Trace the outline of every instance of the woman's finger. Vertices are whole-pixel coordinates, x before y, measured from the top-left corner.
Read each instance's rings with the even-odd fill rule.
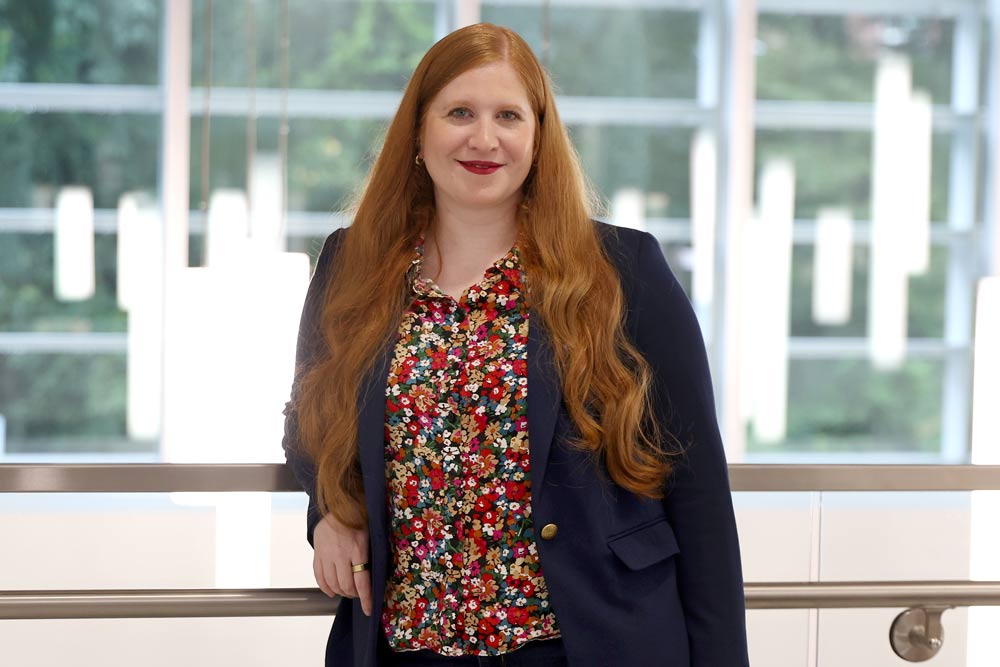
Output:
[[[367,616],[371,616],[372,612],[372,607],[371,572],[368,568],[364,570],[354,573],[354,580],[357,592],[360,599],[363,611]]]
[[[324,564],[324,573],[326,580],[334,594],[342,596],[344,595],[343,590],[339,582],[336,564],[333,560],[327,560]]]
[[[348,560],[345,562],[339,563],[337,567],[338,583],[342,591],[342,595],[352,598],[357,597],[357,592],[352,571],[352,563]]]
[[[314,554],[313,566],[315,579],[317,584],[323,593],[332,598],[335,595],[326,580],[321,560],[317,554]]]

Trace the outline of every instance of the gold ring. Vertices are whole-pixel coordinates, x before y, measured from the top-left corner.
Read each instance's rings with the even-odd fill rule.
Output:
[[[352,572],[360,572],[364,571],[368,569],[368,563],[366,562],[352,565]]]

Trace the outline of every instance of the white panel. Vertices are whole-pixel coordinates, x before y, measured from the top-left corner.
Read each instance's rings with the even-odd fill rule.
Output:
[[[150,203],[135,198],[130,202],[124,198],[125,217],[120,217],[119,248],[119,302],[124,300],[128,310],[127,365],[127,411],[126,424],[128,437],[139,440],[156,440],[161,432],[162,401],[163,285],[163,238],[162,223],[159,213]],[[128,211],[135,204],[135,211]]]
[[[281,170],[280,157],[272,154],[257,154],[254,160],[252,171],[250,234],[251,243],[264,251],[283,251],[287,248],[283,217],[285,208],[282,198]]]
[[[211,194],[207,216],[205,266],[217,266],[231,262],[246,253],[249,237],[249,214],[247,198],[242,190],[219,189]]]
[[[1000,376],[1000,277],[988,277],[979,281],[976,311],[973,392],[972,461],[976,464],[1000,464]]]
[[[216,503],[215,586],[219,588],[265,588],[270,586],[271,493],[229,493],[220,495]]]
[[[238,265],[216,268],[191,268],[178,272],[168,311],[171,315],[165,332],[166,340],[163,456],[169,462],[283,462],[280,444],[284,424],[280,408],[286,401],[293,374],[298,322],[309,277],[309,257],[299,253],[253,253]]]

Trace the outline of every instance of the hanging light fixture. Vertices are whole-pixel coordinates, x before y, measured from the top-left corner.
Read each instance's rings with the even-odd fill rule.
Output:
[[[909,197],[906,166],[902,163],[907,153],[908,125],[901,121],[911,110],[911,69],[909,59],[889,52],[879,60],[875,84],[875,124],[873,142],[873,171],[868,316],[869,354],[875,366],[881,369],[895,369],[902,365],[905,354],[907,331],[908,286],[906,268],[906,255],[900,251],[900,240],[906,232],[901,219],[910,209],[906,203]]]
[[[717,161],[715,135],[710,129],[699,129],[693,136],[690,153],[690,188],[692,248],[692,299],[698,312],[707,312],[713,299],[714,283],[714,257],[716,206],[716,173]]]
[[[910,275],[925,274],[929,267],[930,255],[930,221],[932,142],[932,105],[930,95],[923,91],[914,91],[910,99],[908,112],[901,120],[905,125],[907,138],[904,144],[905,153],[899,157],[899,164],[905,171],[903,178],[907,183],[908,196],[905,200],[905,231],[900,240],[905,246],[905,268]]]
[[[756,357],[760,373],[754,376],[754,390],[750,395],[754,403],[753,414],[754,433],[759,440],[766,443],[776,443],[785,439],[787,428],[788,374],[788,342],[790,323],[790,309],[792,242],[795,190],[795,174],[793,164],[785,159],[773,159],[764,164],[760,187],[760,219],[758,223],[757,256],[753,258],[754,271],[757,275],[756,291],[761,297],[757,303],[756,325],[757,331],[757,345],[750,353]]]
[[[54,234],[54,296],[61,301],[81,301],[93,297],[95,290],[94,228],[94,208],[92,195],[89,188],[78,186],[68,186],[60,189],[56,202]]]
[[[845,325],[849,320],[851,313],[853,277],[853,222],[849,210],[842,208],[823,208],[818,211],[816,223],[816,237],[813,270],[812,299],[812,318],[815,323],[827,326]]]

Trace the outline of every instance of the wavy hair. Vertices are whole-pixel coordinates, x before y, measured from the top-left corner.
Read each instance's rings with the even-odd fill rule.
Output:
[[[357,445],[358,401],[362,383],[395,333],[409,298],[405,276],[417,237],[430,226],[435,211],[433,184],[425,168],[414,163],[427,106],[443,87],[466,70],[501,61],[509,63],[518,75],[536,116],[535,161],[522,187],[524,197],[518,210],[519,246],[527,281],[532,319],[541,318],[549,332],[565,404],[579,435],[569,442],[603,462],[612,480],[632,493],[660,499],[671,467],[663,436],[653,415],[651,369],[624,332],[625,303],[619,274],[608,257],[591,216],[596,204],[582,172],[576,153],[557,112],[547,75],[525,41],[511,30],[483,22],[455,31],[434,44],[416,67],[354,207],[352,224],[342,235],[325,293],[320,320],[323,343],[319,359],[302,371],[292,401],[297,410],[300,444],[317,469],[317,501],[321,514],[331,513],[341,522],[359,529],[365,522],[364,492]]]

